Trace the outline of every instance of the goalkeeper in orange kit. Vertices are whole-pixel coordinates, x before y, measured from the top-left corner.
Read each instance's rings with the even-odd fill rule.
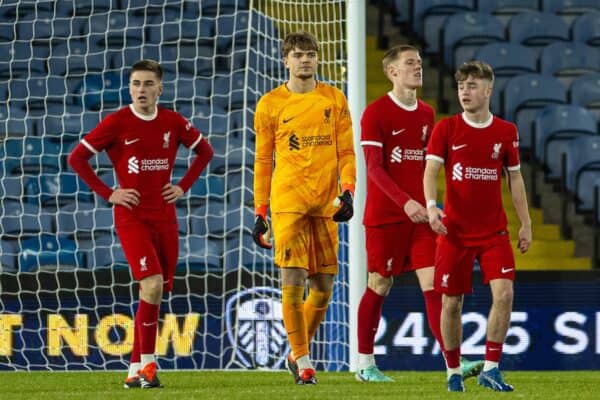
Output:
[[[333,288],[334,277],[338,270],[338,228],[336,222],[348,221],[353,216],[353,199],[355,180],[355,164],[351,120],[345,96],[341,91],[316,79],[319,46],[317,41],[310,33],[298,32],[287,35],[282,46],[283,61],[289,72],[289,80],[263,96],[258,103],[255,115],[256,149],[254,179],[254,196],[256,216],[253,237],[257,245],[270,249],[267,209],[270,205],[275,247],[275,263],[281,270],[282,311],[291,351],[285,362],[297,384],[316,384],[315,372],[309,356],[309,344],[326,312]],[[310,289],[305,300],[304,296],[307,277]]]

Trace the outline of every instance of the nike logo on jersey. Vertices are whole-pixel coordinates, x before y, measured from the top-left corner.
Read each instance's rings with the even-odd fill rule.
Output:
[[[503,273],[504,274],[509,272],[513,270],[514,268],[511,267],[511,268],[502,267],[501,269],[501,273]]]
[[[397,135],[405,131],[406,128],[402,128],[404,129],[397,130],[393,130],[392,133],[393,136]]]
[[[126,139],[124,143],[125,145],[129,145],[134,143],[140,140],[139,138],[135,139],[129,140]]]
[[[282,121],[284,124],[287,123],[295,118],[297,116],[295,116],[285,119],[282,120]]]
[[[463,148],[467,146],[467,144],[463,144],[461,145],[452,145],[452,150],[455,151]]]
[[[145,326],[149,326],[156,325],[156,322],[149,323],[143,322],[142,325]]]

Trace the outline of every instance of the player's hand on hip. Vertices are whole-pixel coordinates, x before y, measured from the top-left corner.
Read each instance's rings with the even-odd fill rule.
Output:
[[[345,222],[351,219],[353,215],[353,193],[349,190],[345,190],[340,196],[336,197],[333,204],[337,209],[332,217],[335,222]]]
[[[266,249],[272,249],[272,244],[270,243],[271,231],[269,225],[265,218],[261,215],[256,215],[255,219],[255,223],[252,235],[254,242],[260,247]]]
[[[167,183],[167,184],[163,186],[162,195],[164,199],[167,203],[173,203],[183,196],[184,193],[182,188],[180,186],[171,184],[172,183]]]
[[[526,226],[522,226],[519,230],[519,238],[518,247],[519,251],[523,254],[527,252],[531,244],[532,240],[532,230],[530,225]]]
[[[445,217],[445,213],[440,209],[436,206],[432,206],[427,208],[427,212],[428,216],[429,224],[431,228],[435,233],[443,235],[447,235],[447,229],[441,220]]]
[[[137,190],[133,189],[129,189],[117,188],[113,192],[109,198],[109,202],[116,205],[120,205],[125,207],[130,210],[135,206],[139,205],[140,194]]]
[[[429,219],[428,217],[427,210],[420,204],[416,201],[411,199],[406,202],[404,206],[404,210],[408,217],[414,223],[428,223]]]

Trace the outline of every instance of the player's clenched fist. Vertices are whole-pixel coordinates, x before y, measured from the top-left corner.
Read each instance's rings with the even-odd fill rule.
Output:
[[[347,221],[351,219],[353,215],[353,195],[350,190],[346,190],[334,200],[334,206],[339,207],[335,213],[332,218],[336,222],[343,222]]]
[[[262,215],[256,215],[254,228],[252,234],[254,242],[259,246],[266,249],[271,249],[272,245],[270,242],[270,228],[268,223]]]
[[[121,205],[131,210],[133,206],[139,205],[140,194],[137,190],[133,189],[128,189],[117,188],[113,192],[109,198],[109,202],[117,205]]]

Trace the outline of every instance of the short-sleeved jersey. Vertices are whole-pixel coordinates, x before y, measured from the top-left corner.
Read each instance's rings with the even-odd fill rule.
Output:
[[[318,82],[315,89],[307,93],[293,93],[283,84],[263,96],[257,104],[254,122],[256,134],[256,147],[254,181],[254,200],[256,206],[270,205],[272,212],[291,212],[314,216],[330,216],[334,213],[333,200],[339,194],[340,184],[355,184],[355,157],[354,153],[351,120],[345,96],[341,91],[327,84]]]
[[[463,113],[441,120],[435,127],[429,144],[426,158],[445,163],[446,195],[444,206],[446,217],[443,222],[448,229],[448,238],[465,246],[474,246],[486,243],[498,234],[506,234],[507,220],[502,204],[501,183],[503,168],[513,171],[519,170],[520,166],[518,147],[518,133],[515,125],[498,117],[492,116],[485,122],[478,124],[468,121]]]
[[[363,113],[361,124],[361,145],[381,148],[385,170],[397,185],[403,191],[411,198],[424,205],[423,182],[423,176],[425,163],[425,150],[434,124],[435,116],[432,107],[420,100],[412,107],[404,105],[397,100],[393,94],[389,93],[370,104]],[[367,195],[363,223],[367,226],[373,226],[408,221],[408,216],[367,174]]]
[[[165,209],[175,205],[166,203],[161,193],[163,186],[171,181],[171,174],[174,164],[179,143],[193,149],[202,139],[200,132],[176,112],[158,106],[155,115],[148,117],[135,112],[131,104],[107,116],[82,140],[82,144],[94,154],[106,150],[116,172],[119,187],[136,189],[140,194],[140,204],[134,208],[135,215],[150,216],[159,216],[165,214]]]

